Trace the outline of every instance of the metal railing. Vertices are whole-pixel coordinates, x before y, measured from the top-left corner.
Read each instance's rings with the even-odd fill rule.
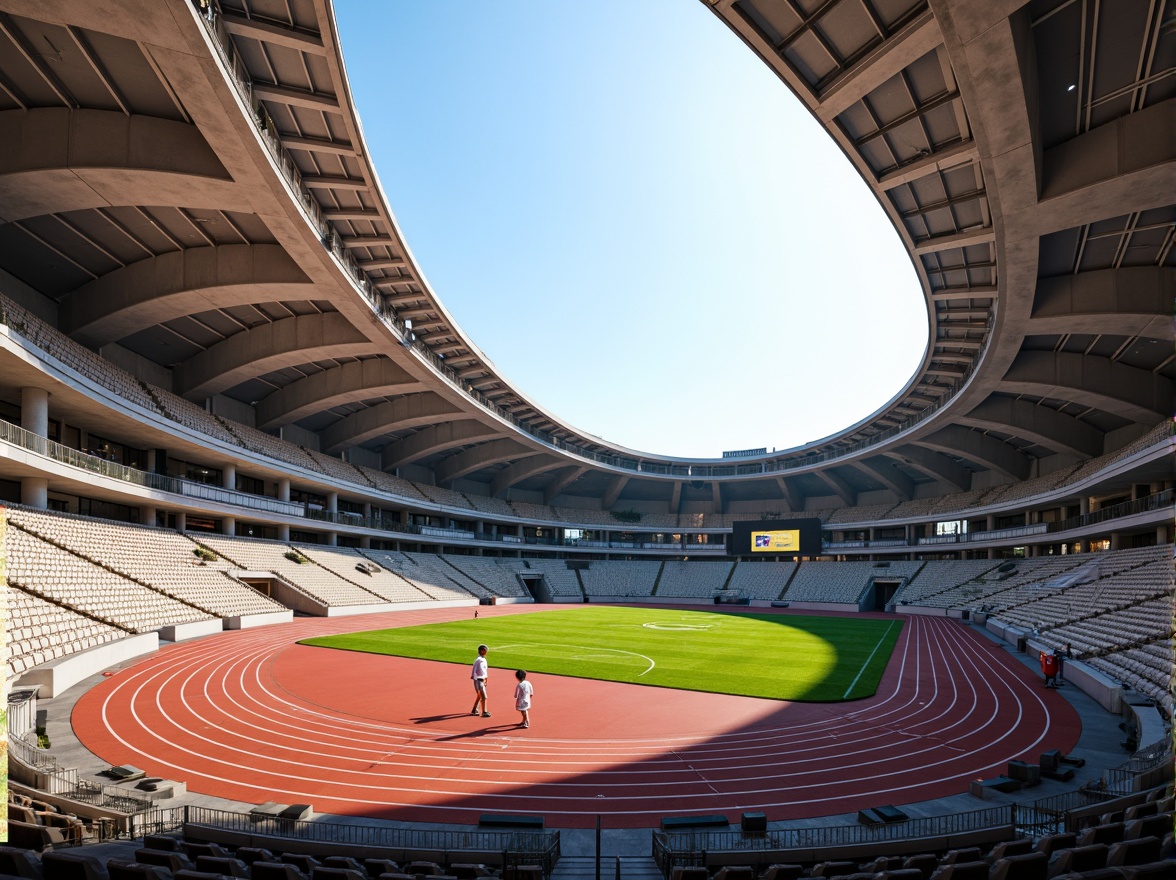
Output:
[[[433,851],[445,862],[457,861],[462,853],[500,854],[505,865],[540,865],[545,877],[549,876],[560,856],[560,832],[541,830],[490,831],[478,829],[460,830],[437,830],[401,828],[384,825],[357,824],[263,817],[251,814],[190,805],[166,811],[151,810],[133,823],[135,836],[161,829],[176,830],[183,828],[186,834],[200,828],[246,833],[254,840],[267,837],[288,841],[292,840],[385,850]]]

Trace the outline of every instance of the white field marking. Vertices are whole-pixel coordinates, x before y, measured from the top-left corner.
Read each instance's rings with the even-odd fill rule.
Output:
[[[637,676],[643,676],[654,669],[656,664],[653,659],[640,653],[619,649],[605,648],[597,646],[559,645],[559,649],[580,649],[590,653],[580,654],[568,654],[568,659],[585,661],[609,658],[613,654],[619,654],[637,657],[648,662],[648,667]],[[550,648],[550,645],[519,643],[494,647],[496,651],[500,651],[518,648]]]
[[[850,693],[856,685],[874,657],[885,639],[894,626],[893,620],[880,638],[869,656],[860,669],[857,675],[846,691],[842,698],[843,700],[847,699]]]
[[[711,623],[705,624],[673,623],[665,623],[651,622],[642,624],[642,628],[665,631],[703,631],[711,629],[718,625]]]

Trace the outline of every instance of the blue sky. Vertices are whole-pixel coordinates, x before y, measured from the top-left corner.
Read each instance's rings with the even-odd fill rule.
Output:
[[[914,271],[883,211],[837,147],[776,76],[698,0],[543,2],[539,0],[394,2],[338,1],[335,7],[348,74],[373,161],[398,222],[424,276],[464,332],[521,393],[566,423],[626,447],[666,455],[718,458],[723,450],[792,447],[836,433],[868,415],[900,391],[919,364],[927,341],[927,316]]]

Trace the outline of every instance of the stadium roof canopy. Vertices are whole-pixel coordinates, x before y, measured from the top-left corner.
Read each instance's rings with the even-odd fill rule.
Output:
[[[1119,449],[1172,415],[1174,380],[1172,305],[1176,286],[1176,28],[1164,0],[706,0],[717,20],[763,59],[816,116],[875,193],[906,246],[924,291],[930,331],[923,362],[906,388],[873,416],[813,445],[735,460],[679,459],[617,447],[576,430],[508,385],[430,290],[397,225],[370,161],[350,94],[331,5],[323,0],[134,0],[119,2],[0,0],[0,284],[64,332],[148,380],[266,431],[313,432],[326,453],[360,450],[387,469],[427,468],[440,486],[474,482],[498,497],[513,489],[598,499],[606,509],[620,501],[776,501],[798,511],[808,496],[836,496],[850,506],[865,492],[887,491],[898,500],[1025,479]]]

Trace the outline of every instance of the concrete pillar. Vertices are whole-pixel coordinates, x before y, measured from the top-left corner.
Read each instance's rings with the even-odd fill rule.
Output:
[[[290,480],[287,478],[283,478],[278,481],[278,500],[286,502],[290,502]]]
[[[177,531],[182,532],[186,531],[186,513],[182,511],[176,513],[175,518],[175,527]]]
[[[371,549],[371,537],[366,535],[361,537],[361,549]]]
[[[157,517],[157,511],[155,507],[149,506],[142,506],[140,509],[140,520],[142,524],[152,527],[156,527]]]
[[[222,473],[222,486],[227,489],[236,491],[236,465],[232,463],[228,463],[224,465]]]
[[[48,402],[49,394],[46,390],[30,386],[21,388],[21,425],[24,430],[41,437],[48,437]]]
[[[278,539],[285,542],[290,542],[290,526],[285,524],[280,524],[278,527]]]
[[[155,448],[146,450],[145,470],[150,473],[155,473],[156,471],[157,454]]]
[[[1082,496],[1080,499],[1080,515],[1086,515],[1090,513],[1090,500],[1088,496]]]
[[[1164,544],[1172,542],[1172,527],[1170,523],[1164,523],[1157,526],[1156,531],[1156,544]]]
[[[365,522],[370,521],[372,517],[372,506],[370,502],[365,502],[363,505],[363,515]]]
[[[327,511],[332,514],[337,514],[338,510],[338,492],[329,492],[326,497],[327,505]]]
[[[236,532],[236,518],[231,516],[226,516],[222,518],[222,534],[229,536],[235,536]]]
[[[337,546],[337,533],[333,532],[328,532],[326,536],[326,542],[328,546]]]
[[[998,558],[997,549],[993,547],[989,547],[987,551],[987,559],[994,559]]]
[[[1118,532],[1112,532],[1110,536],[1110,550],[1115,551],[1122,549],[1122,534]]]
[[[48,482],[46,478],[36,477],[23,477],[21,481],[20,495],[22,504],[37,509],[43,510],[47,509],[47,492]]]

